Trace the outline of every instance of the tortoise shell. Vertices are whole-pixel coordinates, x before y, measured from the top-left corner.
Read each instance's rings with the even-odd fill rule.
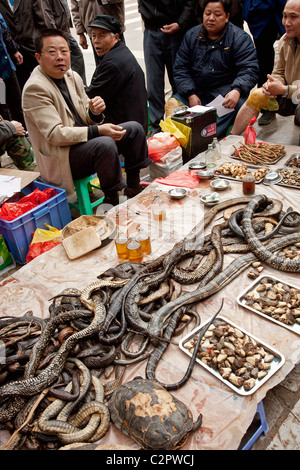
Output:
[[[184,445],[190,432],[195,430],[200,427],[202,416],[201,414],[194,426],[192,412],[187,408],[185,404],[172,395],[162,386],[158,383],[151,380],[139,378],[135,379],[120,386],[114,391],[110,400],[109,407],[112,421],[117,427],[121,431],[132,438],[146,450],[170,450],[178,448]]]

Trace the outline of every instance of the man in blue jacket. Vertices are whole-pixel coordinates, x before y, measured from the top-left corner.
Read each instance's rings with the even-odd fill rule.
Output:
[[[258,63],[255,48],[250,35],[238,27],[229,22],[230,3],[226,0],[206,0],[204,3],[203,24],[190,29],[185,35],[182,43],[178,51],[174,67],[174,77],[178,94],[176,98],[190,106],[201,105],[206,105],[219,95],[224,97],[223,106],[233,111],[217,119],[217,134],[218,138],[224,137],[229,126],[233,123],[238,110],[246,100],[251,89],[256,85],[258,77]]]
[[[144,23],[144,54],[146,71],[149,108],[149,115],[151,123],[151,135],[161,131],[159,124],[164,115],[165,97],[165,70],[167,70],[169,80],[173,93],[175,93],[175,85],[173,77],[173,66],[176,54],[182,40],[184,34],[187,29],[197,24],[196,17],[196,0],[138,0],[138,8]]]

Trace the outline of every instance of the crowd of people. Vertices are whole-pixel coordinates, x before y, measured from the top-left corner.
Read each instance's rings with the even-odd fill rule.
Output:
[[[165,77],[167,72],[174,102],[190,105],[206,105],[220,94],[224,97],[223,106],[232,111],[217,119],[217,138],[222,138],[230,132],[239,135],[243,133],[251,118],[261,113],[260,126],[273,121],[276,112],[285,115],[295,115],[295,124],[300,126],[300,113],[298,93],[300,81],[300,0],[160,0],[136,0],[143,24],[143,39],[145,74],[126,44],[124,0],[0,0],[0,85],[5,85],[6,99],[1,104],[0,138],[1,152],[10,152],[16,166],[21,169],[33,169],[35,161],[42,179],[50,184],[64,188],[70,195],[74,190],[74,180],[97,173],[106,203],[117,205],[121,189],[130,198],[141,192],[140,170],[150,165],[147,148],[147,137],[161,131],[160,124],[165,115]],[[92,46],[95,62],[95,69],[90,84],[86,80],[85,65],[82,50]],[[274,43],[278,40],[278,59],[274,66]],[[120,165],[120,155],[124,156],[125,182]],[[252,35],[243,29],[245,20]],[[74,27],[78,38],[71,34]],[[149,132],[148,117],[152,124]]]

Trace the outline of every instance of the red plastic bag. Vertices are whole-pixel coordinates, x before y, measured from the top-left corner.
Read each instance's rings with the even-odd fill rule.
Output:
[[[176,137],[167,132],[161,132],[163,133],[158,133],[148,139],[148,153],[149,157],[153,162],[157,162],[168,153],[172,150],[180,146],[180,144]]]
[[[159,183],[178,187],[182,187],[186,188],[193,189],[197,187],[199,183],[199,179],[197,175],[196,176],[192,170],[188,173],[184,171],[175,171],[166,177],[164,178],[157,178],[153,181]]]
[[[26,257],[26,262],[28,263],[35,258],[45,252],[50,250],[51,249],[55,246],[61,243],[61,240],[56,240],[58,241],[53,240],[55,241],[50,241],[33,243],[30,245],[28,253]]]
[[[13,203],[4,203],[0,210],[0,218],[9,221],[13,220],[17,218],[36,207],[40,204],[55,196],[57,191],[53,188],[47,188],[42,191],[37,188],[31,193],[25,196],[18,201]]]
[[[245,131],[244,140],[245,144],[255,144],[256,140],[256,133],[253,127],[252,127],[255,122],[257,118],[255,117],[253,117],[247,127]]]

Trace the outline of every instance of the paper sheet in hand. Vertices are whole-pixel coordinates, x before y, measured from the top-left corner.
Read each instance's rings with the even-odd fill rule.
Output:
[[[12,176],[0,175],[0,196],[5,196],[10,197],[15,193],[20,191],[21,187],[21,178],[16,177]]]
[[[221,117],[225,115],[234,111],[234,109],[225,108],[222,104],[223,103],[225,98],[221,95],[219,94],[214,100],[209,103],[208,102],[208,106],[214,107],[217,111],[218,118],[219,117]]]

